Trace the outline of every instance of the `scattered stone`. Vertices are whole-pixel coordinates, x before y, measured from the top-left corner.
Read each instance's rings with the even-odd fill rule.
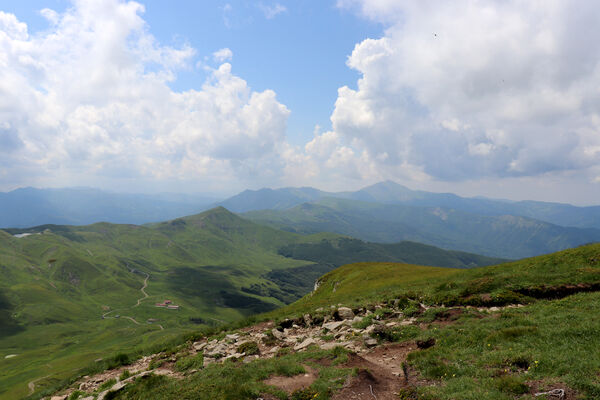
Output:
[[[316,344],[316,341],[310,337],[302,342],[297,344],[294,348],[295,351],[300,351],[305,349],[311,345],[314,344]]]
[[[209,344],[206,342],[202,342],[204,343],[199,342],[195,342],[193,346],[196,351],[201,351]]]
[[[232,340],[234,341],[238,339],[239,338],[239,334],[228,334],[224,337],[228,340]]]
[[[344,322],[342,321],[335,321],[331,322],[323,323],[322,328],[329,329],[327,330],[334,331],[338,329],[338,328],[344,324]]]
[[[368,337],[370,338],[365,339],[365,341],[364,342],[366,347],[371,348],[377,345],[378,343],[376,339],[372,338]]]
[[[277,329],[272,329],[271,333],[272,333],[275,338],[279,340],[284,340],[285,336],[283,332],[282,332]]]

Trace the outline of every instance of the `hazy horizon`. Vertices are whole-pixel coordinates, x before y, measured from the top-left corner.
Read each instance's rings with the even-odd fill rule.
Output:
[[[333,0],[324,2],[271,0],[251,4],[242,0],[203,2],[178,2],[107,0],[28,0],[0,5],[0,167],[0,192],[23,187],[90,187],[122,193],[217,193],[221,198],[249,189],[309,186],[328,191],[352,191],[388,179],[415,190],[455,193],[464,196],[596,205],[600,195],[600,93],[600,45],[589,39],[600,33],[600,7],[591,2],[478,2]]]

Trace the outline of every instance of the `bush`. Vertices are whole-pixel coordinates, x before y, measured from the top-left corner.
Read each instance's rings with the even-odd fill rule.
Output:
[[[188,357],[179,359],[175,364],[175,369],[181,372],[187,371],[193,369],[201,369],[203,366],[203,353],[199,353],[195,355],[190,357]]]
[[[259,354],[259,348],[257,343],[253,341],[248,341],[243,343],[238,346],[237,351],[239,353],[244,353],[247,355],[252,355]]]

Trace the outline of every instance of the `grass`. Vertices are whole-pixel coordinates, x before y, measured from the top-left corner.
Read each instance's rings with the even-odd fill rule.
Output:
[[[420,301],[431,304],[440,299],[453,299],[458,302],[476,297],[485,302],[506,299],[506,293],[536,287],[546,289],[541,293],[552,293],[552,288],[577,286],[582,290],[600,281],[600,244],[595,244],[548,255],[492,267],[469,270],[438,269],[387,263],[363,263],[344,266],[324,276],[319,290],[289,306],[256,318],[290,318],[319,307],[327,307],[322,313],[331,312],[330,305],[344,304],[372,308],[373,303],[397,304],[407,314],[414,314],[420,325],[386,329],[375,334],[380,341],[404,342],[410,340],[429,341],[433,344],[426,349],[412,352],[405,363],[410,374],[419,376],[422,384],[405,389],[400,398],[430,400],[470,399],[485,400],[534,399],[532,392],[558,387],[576,391],[578,399],[600,399],[600,319],[596,318],[600,310],[600,291],[582,292],[563,296],[562,291],[549,299],[524,296],[525,306],[518,308],[505,308],[493,313],[466,307],[449,319],[451,307],[437,307],[424,312],[417,308]],[[290,397],[302,399],[311,396],[327,400],[353,371],[347,368],[338,368],[348,355],[340,347],[327,352],[312,347],[305,353],[295,353],[283,348],[275,358],[258,360],[248,363],[228,361],[222,365],[212,364],[178,382],[158,376],[140,380],[114,396],[124,399],[154,398],[159,399],[256,399],[262,393],[269,393],[281,399],[290,398],[277,389],[266,385],[263,380],[274,375],[294,376],[304,372],[303,364],[319,370],[319,379],[308,389],[294,394]],[[185,355],[179,362],[184,366],[194,362]],[[391,311],[384,306],[372,315],[386,314]],[[333,361],[326,363],[316,362],[325,358]],[[440,318],[450,322],[442,324]]]
[[[133,354],[183,335],[241,320],[257,313],[273,310],[297,299],[311,289],[315,279],[334,267],[329,264],[313,264],[319,257],[317,250],[306,260],[279,255],[281,247],[300,244],[334,243],[340,235],[323,233],[305,236],[261,226],[240,218],[221,207],[198,215],[142,226],[101,223],[80,227],[54,225],[11,231],[37,233],[20,239],[0,229],[0,392],[0,400],[28,395],[27,383],[36,380],[36,393],[50,388],[81,370],[95,360],[127,349]],[[153,306],[166,298],[181,307],[177,311]],[[146,298],[141,290],[147,277]],[[3,357],[13,354],[18,356],[8,359]]]
[[[114,399],[125,399],[170,398],[204,400],[237,399],[256,399],[263,393],[269,393],[281,399],[287,399],[287,395],[279,389],[266,385],[263,381],[272,376],[293,376],[305,373],[305,365],[318,370],[320,376],[311,386],[311,399],[323,400],[329,398],[329,394],[335,389],[341,387],[347,375],[351,373],[351,369],[324,366],[317,361],[326,359],[334,363],[347,357],[345,351],[338,349],[328,351],[318,350],[313,348],[303,353],[289,354],[267,360],[258,360],[248,364],[237,362],[227,361],[222,365],[212,364],[186,379],[177,381],[162,377],[154,376],[127,387],[116,395]],[[303,399],[302,392],[297,392],[294,398]]]

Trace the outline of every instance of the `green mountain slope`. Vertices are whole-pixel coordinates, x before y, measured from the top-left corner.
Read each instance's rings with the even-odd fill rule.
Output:
[[[347,235],[368,241],[389,243],[409,240],[445,248],[483,254],[493,257],[518,258],[548,253],[587,243],[600,241],[600,230],[592,229],[567,228],[527,218],[507,215],[501,216],[486,216],[449,209],[380,204],[350,200],[327,198],[314,203],[306,203],[287,210],[268,210],[248,212],[243,215],[253,221],[282,229],[300,233],[310,233],[324,231],[329,231]]]
[[[462,269],[437,268],[395,263],[359,263],[342,266],[322,277],[316,290],[295,303],[262,316],[262,324],[243,329],[215,332],[207,338],[198,335],[194,340],[169,349],[175,366],[187,368],[183,378],[154,375],[136,379],[111,394],[115,399],[254,399],[259,398],[300,399],[390,398],[436,400],[466,399],[501,400],[552,398],[575,399],[599,399],[600,342],[600,243],[486,268]],[[260,341],[261,352],[253,359],[242,356],[243,362],[228,360],[222,363],[206,350],[221,346],[234,347],[248,339]],[[292,393],[282,382],[302,381],[308,387]],[[352,316],[342,316],[341,305],[351,307]],[[167,358],[158,353],[154,358],[165,365]],[[268,351],[275,347],[277,351],[275,358]],[[197,343],[205,350],[193,351]],[[313,342],[306,342],[306,334]]]
[[[411,264],[437,266],[452,268],[463,268],[499,264],[508,260],[497,258],[492,258],[464,252],[444,250],[436,247],[408,241],[390,244],[364,242],[360,240],[351,238],[337,238],[329,240],[324,239],[319,242],[309,243],[296,243],[284,246],[279,249],[279,254],[289,258],[308,260],[340,266],[346,264],[364,261],[393,262],[400,262]]]
[[[311,290],[316,278],[336,267],[333,259],[322,260],[318,253],[305,248],[302,256],[287,257],[280,254],[282,248],[295,245],[327,242],[338,243],[341,238],[335,234],[320,234],[304,236],[259,225],[239,217],[223,208],[216,208],[205,213],[144,226],[101,223],[85,226],[48,225],[32,228],[0,231],[0,398],[18,398],[27,393],[27,383],[49,375],[35,385],[40,388],[70,375],[72,370],[112,352],[129,351],[167,341],[179,335],[196,330],[199,325],[212,326],[241,319],[249,315],[271,310],[296,300]],[[430,249],[432,257],[423,261],[433,265],[439,260],[440,250]],[[487,259],[472,255],[461,266],[483,262]],[[180,309],[154,306],[169,300]]]

